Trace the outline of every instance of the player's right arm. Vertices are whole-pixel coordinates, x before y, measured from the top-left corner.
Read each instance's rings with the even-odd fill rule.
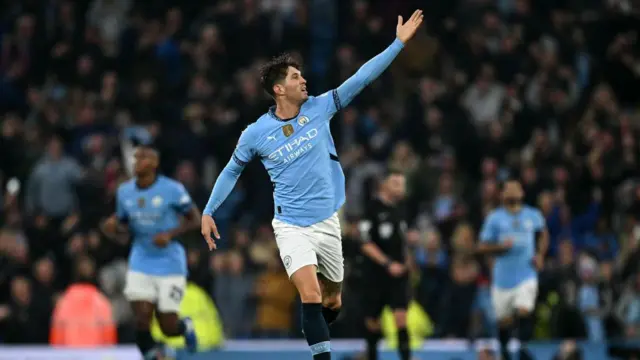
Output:
[[[227,198],[236,185],[237,181],[248,162],[253,158],[254,154],[253,138],[250,134],[249,127],[241,135],[235,150],[230,160],[219,175],[215,183],[207,204],[204,209],[201,224],[201,232],[208,244],[211,251],[216,248],[215,242],[211,235],[212,233],[216,240],[220,238],[213,216],[215,212]]]
[[[499,221],[497,213],[492,212],[485,220],[482,226],[480,234],[480,242],[477,248],[477,253],[484,255],[500,255],[508,251],[512,247],[513,243],[510,241],[506,241],[502,243],[499,242],[499,232],[498,221]]]

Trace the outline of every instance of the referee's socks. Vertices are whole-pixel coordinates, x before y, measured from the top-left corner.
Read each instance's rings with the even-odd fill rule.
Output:
[[[398,329],[398,345],[399,343],[398,349],[401,360],[410,360],[410,345],[408,332],[406,328],[402,328]]]

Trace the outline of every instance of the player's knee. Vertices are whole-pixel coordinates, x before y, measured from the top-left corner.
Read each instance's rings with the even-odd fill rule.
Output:
[[[340,310],[342,305],[341,294],[339,293],[337,294],[323,295],[322,302],[324,307],[334,310]]]
[[[400,309],[398,310],[394,310],[393,314],[396,325],[399,328],[406,328],[407,324],[407,313],[405,309]]]
[[[179,319],[177,314],[160,314],[158,317],[158,322],[160,329],[165,336],[176,336],[180,334],[179,327],[179,323],[178,325]]]
[[[299,291],[300,296],[302,303],[322,303],[322,295],[319,287],[309,286],[303,286]]]
[[[498,321],[498,326],[502,328],[508,327],[512,325],[513,323],[513,318],[509,316],[501,318]]]
[[[374,333],[379,332],[381,328],[380,323],[378,319],[370,318],[366,318],[365,321],[365,326],[368,331]]]
[[[173,334],[173,325],[170,320],[160,318],[159,317],[158,322],[160,329],[165,336],[169,336]]]
[[[518,317],[528,317],[530,314],[531,316],[531,310],[530,310],[526,308],[518,308],[517,311]]]

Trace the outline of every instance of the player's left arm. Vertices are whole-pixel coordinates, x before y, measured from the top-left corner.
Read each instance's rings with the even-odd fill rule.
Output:
[[[171,205],[177,213],[182,216],[182,220],[177,228],[167,231],[172,239],[191,231],[198,229],[200,226],[200,212],[196,205],[193,202],[188,192],[181,183],[176,186],[176,193]]]
[[[403,23],[403,19],[399,15],[396,33],[396,38],[391,45],[382,52],[371,59],[358,69],[356,73],[349,78],[337,88],[318,97],[325,99],[327,106],[327,112],[332,114],[349,105],[354,98],[367,86],[380,76],[390,65],[404,47],[404,44],[412,38],[423,21],[423,17],[422,10],[416,10],[408,20]]]

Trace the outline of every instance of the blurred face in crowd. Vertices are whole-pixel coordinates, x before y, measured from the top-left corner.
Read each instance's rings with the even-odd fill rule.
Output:
[[[188,251],[187,255],[187,259],[189,267],[196,267],[199,265],[201,256],[200,252],[197,250],[192,249]]]
[[[153,172],[157,169],[158,163],[158,155],[156,151],[152,149],[144,147],[141,147],[136,150],[134,157],[135,161],[134,170],[136,176],[143,176]]]
[[[553,205],[553,199],[552,194],[548,192],[545,192],[541,194],[540,195],[538,203],[539,207],[543,214],[548,214],[552,211]]]
[[[83,257],[78,260],[76,268],[76,275],[78,280],[82,281],[93,282],[95,279],[96,270],[96,266],[94,262],[89,257]]]
[[[457,250],[468,250],[473,248],[474,235],[472,227],[466,224],[463,224],[458,228],[454,234],[454,248]]]
[[[405,196],[406,192],[406,179],[404,175],[399,173],[393,173],[387,177],[383,184],[382,189],[393,202],[401,201]]]
[[[49,258],[45,258],[40,260],[36,263],[34,271],[34,275],[38,282],[45,284],[51,284],[53,280],[54,276],[54,264]]]
[[[210,47],[214,45],[218,42],[219,36],[219,32],[217,27],[213,25],[209,24],[202,29],[201,34],[201,40],[204,45],[208,47]]]
[[[536,168],[532,166],[526,166],[523,170],[522,175],[522,179],[525,184],[534,184],[537,180],[538,176]]]
[[[394,149],[393,157],[398,160],[405,160],[411,157],[411,149],[408,143],[407,143],[403,141],[397,144]]]
[[[301,103],[308,98],[307,87],[306,88],[307,81],[302,75],[300,71],[292,66],[289,66],[285,79],[281,82],[274,84],[274,93],[281,96],[294,103]]]
[[[54,139],[51,139],[48,145],[48,153],[51,158],[55,159],[59,159],[62,155],[62,150],[63,152],[61,140],[57,138],[52,138]]]
[[[228,256],[228,261],[229,271],[233,274],[240,274],[243,272],[244,268],[244,260],[241,254],[237,252],[231,252]]]
[[[447,173],[443,173],[440,177],[439,179],[438,190],[439,195],[442,196],[451,195],[453,191],[454,187],[453,179],[451,175]]]
[[[498,186],[495,180],[491,179],[486,179],[488,180],[483,181],[482,192],[482,199],[485,201],[490,201],[497,200],[498,196]]]
[[[557,167],[554,169],[553,176],[554,182],[557,184],[566,184],[569,178],[569,175],[567,170],[563,167]]]
[[[429,107],[426,116],[427,117],[426,122],[429,129],[436,129],[440,127],[442,120],[442,114],[440,110],[436,107]]]
[[[440,248],[441,243],[440,240],[440,235],[435,231],[428,231],[425,237],[425,247],[428,251],[433,252],[438,251]]]
[[[608,262],[605,262],[600,265],[600,274],[602,279],[606,281],[610,281],[613,277],[613,267],[612,263]]]
[[[482,174],[486,177],[494,177],[496,174],[498,169],[498,165],[495,159],[491,158],[485,158],[482,163],[481,168]]]
[[[27,278],[21,277],[17,277],[12,280],[11,286],[11,293],[13,298],[17,303],[25,305],[29,304],[31,299],[31,285]]]
[[[182,183],[188,186],[193,185],[195,181],[196,174],[195,173],[195,169],[192,162],[186,161],[181,163],[180,164],[176,172],[176,178]]]
[[[522,206],[522,202],[524,194],[521,184],[517,181],[509,181],[505,183],[502,195],[504,205],[509,211],[516,212],[520,210]]]
[[[571,240],[565,240],[560,243],[558,251],[558,255],[559,261],[561,266],[567,266],[573,264],[574,260],[574,249]]]

